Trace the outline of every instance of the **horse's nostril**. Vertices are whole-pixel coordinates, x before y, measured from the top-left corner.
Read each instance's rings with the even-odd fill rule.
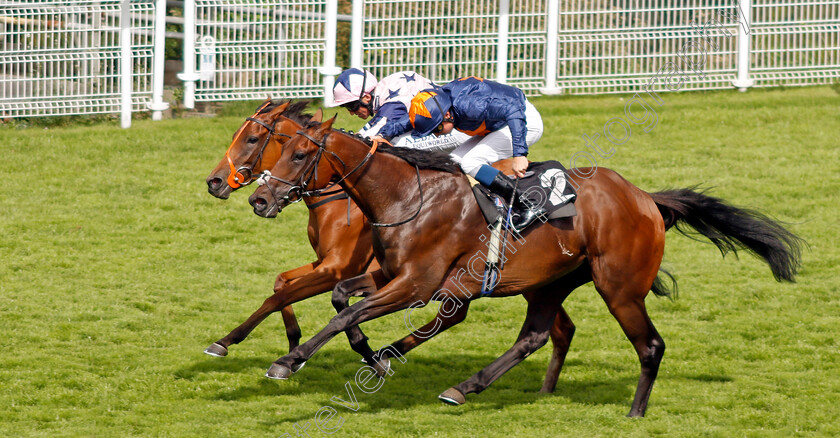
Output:
[[[265,209],[267,205],[267,201],[263,198],[259,197],[253,197],[249,199],[249,202],[252,206],[256,210],[260,211]]]
[[[219,188],[222,184],[222,182],[221,178],[212,178],[207,181],[208,186],[211,190],[215,190]]]

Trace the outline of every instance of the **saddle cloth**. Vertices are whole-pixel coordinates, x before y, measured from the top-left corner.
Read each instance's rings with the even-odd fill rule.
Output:
[[[553,161],[531,162],[525,176],[519,180],[518,190],[527,201],[537,209],[541,206],[547,210],[547,219],[554,219],[575,216],[576,210],[573,203],[576,198],[576,193],[574,189],[567,181],[568,175],[566,170],[560,162]],[[507,201],[479,184],[474,184],[472,190],[488,224],[494,224],[506,210]]]

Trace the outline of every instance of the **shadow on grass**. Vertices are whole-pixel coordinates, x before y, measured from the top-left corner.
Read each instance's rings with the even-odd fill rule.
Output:
[[[672,376],[674,377],[703,382],[708,382],[723,383],[732,382],[733,380],[731,377],[723,375],[716,375],[705,373],[700,374],[695,374],[691,375],[687,374]]]
[[[205,393],[203,398],[210,400],[241,401],[267,397],[312,397],[321,405],[344,409],[330,399],[334,396],[351,403],[345,384],[350,383],[361,412],[373,414],[383,411],[403,410],[441,405],[436,395],[452,386],[456,385],[495,360],[496,356],[485,354],[459,355],[455,357],[431,356],[424,354],[408,355],[404,364],[392,358],[393,375],[373,394],[363,393],[354,382],[355,372],[363,366],[353,351],[325,351],[310,360],[306,367],[287,381],[277,381],[264,378],[251,384]],[[544,377],[547,364],[542,361],[526,360],[511,370],[481,394],[468,394],[466,404],[445,412],[455,415],[482,409],[500,409],[506,406],[532,404],[546,398],[560,397],[574,404],[630,406],[635,388],[637,376],[622,373],[570,381],[561,378],[553,394],[539,393]],[[261,373],[270,366],[271,360],[249,358],[209,359],[175,371],[176,377],[192,379],[209,372],[252,372],[255,366]],[[578,366],[612,369],[617,365],[610,363],[582,363],[577,360],[568,360],[563,373],[574,372],[574,368]],[[278,423],[309,421],[316,412],[276,419]]]
[[[191,380],[203,374],[212,372],[235,373],[243,373],[253,369],[263,367],[267,369],[273,360],[262,358],[244,358],[240,357],[236,358],[214,358],[210,356],[203,356],[207,358],[194,363],[186,367],[174,371],[173,374],[176,378]]]

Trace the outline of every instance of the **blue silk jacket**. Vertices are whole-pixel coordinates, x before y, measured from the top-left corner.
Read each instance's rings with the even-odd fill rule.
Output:
[[[524,94],[520,89],[495,82],[474,77],[468,77],[455,80],[442,87],[449,95],[452,103],[451,113],[455,124],[455,129],[471,135],[484,135],[508,126],[512,137],[513,156],[526,156],[528,152],[528,146],[526,142],[525,98]]]

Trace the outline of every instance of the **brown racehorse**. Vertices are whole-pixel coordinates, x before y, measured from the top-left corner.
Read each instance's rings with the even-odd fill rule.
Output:
[[[462,404],[467,393],[478,393],[519,362],[545,344],[564,299],[577,287],[591,280],[638,354],[642,369],[629,416],[643,416],[666,346],[647,315],[644,299],[655,281],[664,251],[665,231],[673,226],[687,225],[714,242],[722,252],[743,248],[767,261],[776,279],[792,281],[799,265],[800,239],[761,213],[733,207],[716,198],[688,189],[646,193],[607,168],[581,170],[589,179],[572,176],[579,187],[576,205],[579,214],[573,218],[558,219],[526,230],[521,237],[526,242],[510,255],[492,297],[523,294],[528,302],[526,319],[514,346],[486,368],[439,396],[448,403]],[[445,155],[382,146],[377,153],[364,139],[330,129],[335,118],[324,123],[314,123],[286,144],[271,174],[249,199],[257,214],[272,218],[289,203],[290,197],[312,195],[337,183],[352,197],[373,224],[374,250],[382,268],[339,283],[333,291],[333,302],[339,312],[322,331],[273,363],[266,376],[284,379],[335,335],[346,330],[355,351],[367,342],[357,324],[435,299],[445,300],[451,309],[476,297],[481,279],[470,266],[474,254],[483,252],[482,235],[486,228],[466,178]],[[364,299],[349,306],[350,296],[360,296]]]
[[[261,307],[242,324],[206,349],[205,353],[216,356],[227,356],[229,346],[243,341],[253,329],[272,313],[281,310],[291,351],[298,344],[302,334],[290,304],[330,290],[338,281],[364,273],[372,263],[374,270],[379,266],[373,258],[372,243],[369,225],[358,207],[347,202],[329,202],[342,199],[343,192],[305,199],[310,215],[307,229],[309,240],[317,256],[316,261],[279,274],[274,284],[274,294],[265,300]],[[303,114],[307,101],[274,103],[269,99],[260,106],[255,114],[246,120],[236,133],[227,152],[207,178],[208,191],[218,198],[227,199],[231,192],[251,182],[254,176],[270,168],[277,162],[283,143],[312,118]]]
[[[307,231],[310,242],[318,258],[316,261],[278,275],[274,287],[274,293],[243,323],[228,334],[205,349],[205,353],[215,356],[226,356],[230,345],[242,342],[255,327],[271,314],[279,310],[282,314],[291,350],[299,344],[301,332],[290,304],[333,289],[337,282],[380,268],[373,258],[371,229],[366,218],[354,203],[332,202],[342,198],[343,190],[338,193],[304,198],[310,213]],[[272,167],[278,160],[284,143],[312,118],[320,122],[320,111],[313,117],[302,114],[308,102],[273,102],[269,99],[237,130],[225,155],[206,180],[209,192],[218,198],[227,199],[232,191],[250,183],[255,176]],[[552,337],[555,347],[543,390],[549,392],[553,390],[574,332],[574,326],[566,313],[561,310]],[[434,326],[439,333],[462,321],[467,314],[468,306],[463,306],[453,314],[441,314],[422,328],[420,332],[427,332]],[[397,354],[404,354],[431,337],[410,335],[392,344]],[[364,350],[359,352],[368,359],[371,352]]]

